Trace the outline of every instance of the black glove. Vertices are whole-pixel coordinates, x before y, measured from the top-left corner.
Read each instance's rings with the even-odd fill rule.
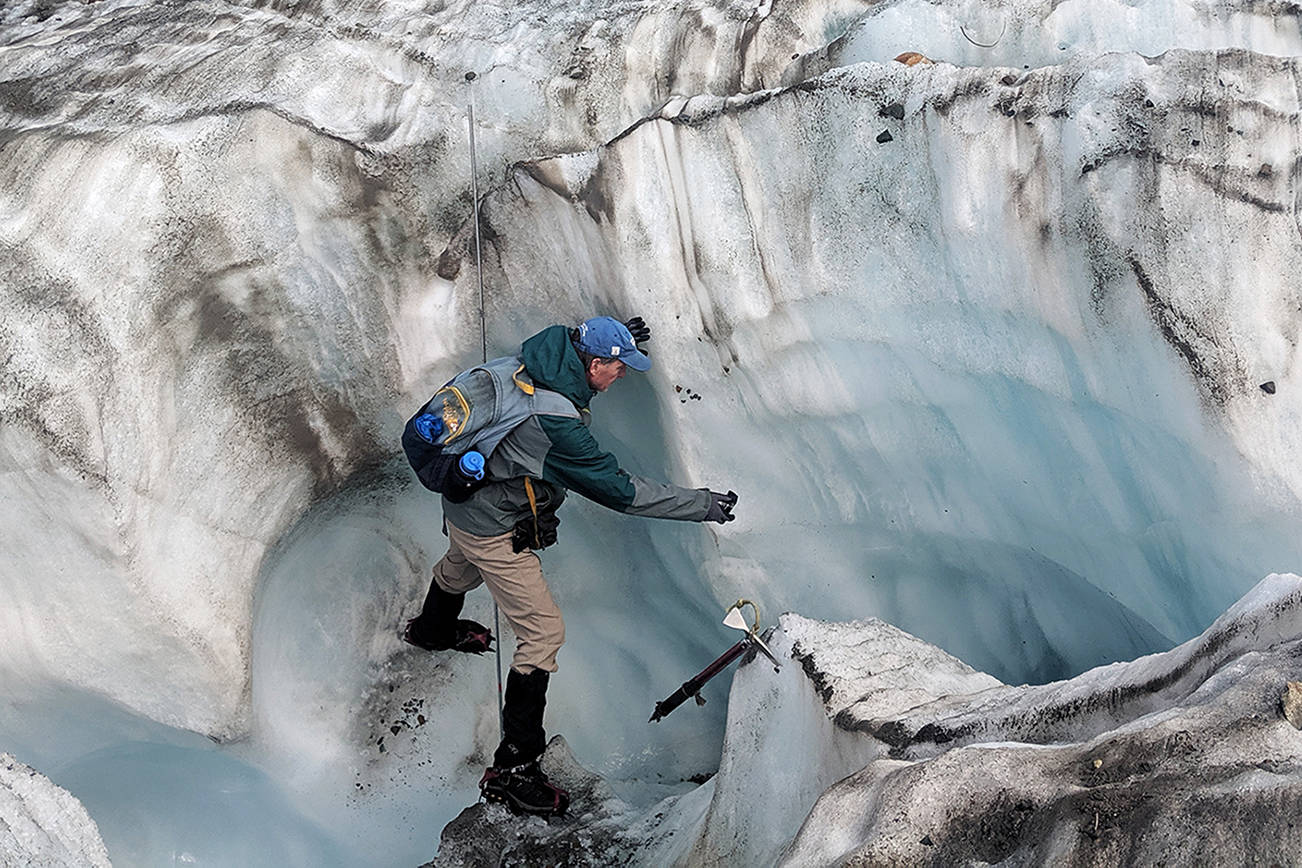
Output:
[[[635,344],[649,341],[651,334],[650,328],[644,322],[642,318],[639,316],[626,321],[625,325],[631,334]]]
[[[711,501],[707,514],[703,520],[716,522],[722,524],[735,519],[732,510],[738,499],[738,495],[733,491],[729,490],[726,495],[712,491],[708,491]]]
[[[531,514],[517,522],[513,529],[512,548],[517,554],[527,549],[538,550],[545,548],[557,542],[560,519],[554,511],[546,511],[540,510],[537,519]]]

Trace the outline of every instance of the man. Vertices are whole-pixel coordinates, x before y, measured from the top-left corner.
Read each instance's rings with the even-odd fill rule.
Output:
[[[632,370],[646,372],[652,362],[636,345],[651,335],[640,317],[623,324],[611,317],[596,317],[572,330],[557,324],[524,341],[519,356],[487,363],[500,369],[530,401],[527,418],[514,427],[488,456],[484,484],[460,502],[442,498],[449,551],[433,568],[433,579],[421,613],[408,624],[403,639],[421,648],[479,653],[491,648],[491,631],[472,621],[458,619],[466,592],[484,583],[518,638],[505,691],[501,742],[479,785],[485,796],[518,811],[547,815],[564,813],[569,796],[549,782],[537,764],[546,744],[542,721],[549,678],[565,636],[562,616],[550,593],[535,551],[555,541],[558,522],[555,514],[569,489],[609,508],[632,515],[690,521],[729,522],[738,496],[657,482],[625,473],[614,456],[602,450],[588,430],[590,400]]]

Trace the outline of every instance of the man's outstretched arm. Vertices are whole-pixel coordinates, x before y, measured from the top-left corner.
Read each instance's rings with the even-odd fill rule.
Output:
[[[606,507],[631,515],[689,521],[703,521],[711,516],[714,499],[708,490],[688,488],[631,475],[621,469],[615,455],[602,450],[587,428],[576,420],[563,417],[539,417],[542,428],[553,444],[544,461],[543,479],[558,484]]]

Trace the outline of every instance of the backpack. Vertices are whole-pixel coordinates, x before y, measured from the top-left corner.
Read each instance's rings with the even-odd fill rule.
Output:
[[[469,479],[458,468],[462,457],[474,451],[481,455],[480,468],[507,434],[533,413],[533,386],[516,379],[524,367],[516,357],[503,357],[463,371],[443,386],[407,421],[402,437],[403,449],[420,482],[429,490],[446,495],[455,502],[463,500],[486,480],[483,472],[478,480]]]

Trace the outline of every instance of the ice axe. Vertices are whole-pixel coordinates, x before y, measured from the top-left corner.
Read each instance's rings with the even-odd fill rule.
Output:
[[[749,649],[754,648],[765,655],[773,663],[775,672],[780,671],[780,664],[758,634],[759,626],[759,613],[757,605],[748,600],[740,599],[727,610],[723,625],[745,632],[745,636],[701,671],[683,684],[672,694],[664,700],[657,703],[649,722],[657,722],[670,713],[690,697],[694,697],[698,705],[705,705],[705,699],[698,693],[706,683]],[[742,613],[744,606],[750,606],[754,614],[753,624],[748,626]]]

